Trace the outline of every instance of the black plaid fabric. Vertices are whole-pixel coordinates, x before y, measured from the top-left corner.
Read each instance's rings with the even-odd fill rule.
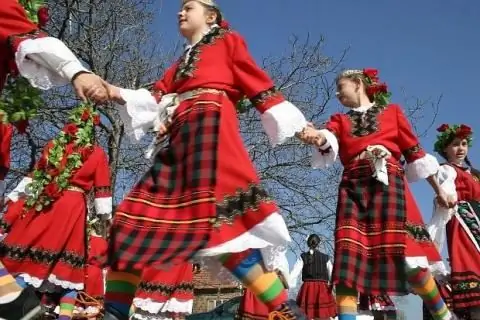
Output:
[[[405,259],[406,237],[407,233],[405,229],[406,215],[405,186],[403,169],[395,164],[387,163],[389,185],[387,186],[373,178],[371,164],[366,160],[358,160],[345,169],[340,186],[338,199],[335,238],[335,255],[333,273],[333,283],[340,283],[348,287],[357,289],[361,293],[376,295],[387,294],[409,294],[406,280]]]
[[[118,207],[112,228],[109,249],[110,265],[116,269],[141,269],[147,264],[156,263],[160,264],[181,263],[192,258],[195,253],[206,246],[216,215],[216,202],[215,193],[219,126],[221,114],[220,109],[221,95],[205,94],[191,102],[187,100],[188,107],[179,106],[173,120],[169,144],[156,155],[154,164]]]

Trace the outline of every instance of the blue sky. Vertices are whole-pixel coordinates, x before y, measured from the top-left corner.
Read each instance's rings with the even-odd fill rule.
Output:
[[[379,69],[381,78],[388,83],[395,102],[403,102],[402,89],[409,95],[423,99],[436,98],[443,94],[436,123],[463,123],[478,127],[479,105],[475,98],[478,89],[480,65],[480,45],[478,41],[480,25],[480,2],[468,0],[442,1],[434,0],[373,1],[345,0],[217,0],[224,14],[234,28],[244,35],[251,51],[257,61],[266,56],[280,54],[288,49],[288,37],[293,34],[305,37],[308,33],[314,40],[323,35],[326,39],[325,54],[331,56],[339,56],[345,48],[350,49],[344,66],[355,68],[374,67]],[[161,41],[173,42],[179,39],[176,23],[176,13],[180,5],[180,0],[159,1],[159,15],[154,26],[162,36]],[[431,215],[432,193],[425,181],[411,186],[427,222]],[[427,134],[421,142],[428,151],[432,152],[436,125]],[[411,299],[407,319],[420,319],[417,299]],[[480,152],[474,147],[470,152],[472,162],[480,164]],[[425,114],[425,125],[430,115]]]

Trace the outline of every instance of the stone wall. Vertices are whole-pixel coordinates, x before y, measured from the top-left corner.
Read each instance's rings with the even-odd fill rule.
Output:
[[[236,292],[220,293],[221,294],[210,293],[196,294],[193,306],[193,313],[207,312],[213,310],[217,306],[224,302],[241,294],[240,290]]]

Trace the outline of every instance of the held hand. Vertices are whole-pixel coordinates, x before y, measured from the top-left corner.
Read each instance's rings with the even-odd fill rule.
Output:
[[[456,203],[456,201],[455,196],[450,195],[448,196],[447,197],[447,201],[449,208],[451,208],[455,207]]]
[[[302,142],[320,147],[324,142],[325,139],[323,135],[318,131],[312,127],[308,126],[307,126],[300,132],[296,135]]]
[[[107,83],[97,75],[90,73],[80,73],[75,76],[72,81],[73,86],[76,92],[77,96],[85,102],[89,99],[97,103],[104,103],[108,100]]]
[[[157,137],[158,139],[162,139],[166,134],[168,134],[171,124],[171,122],[167,122],[166,124],[161,124],[158,129],[157,133]]]
[[[455,205],[454,204],[452,205],[449,201],[448,197],[442,189],[437,195],[435,199],[440,206],[446,208],[451,208]]]
[[[108,97],[109,95],[109,100],[119,104],[123,106],[126,102],[122,97],[120,92],[120,88],[116,86],[106,83],[107,87]]]

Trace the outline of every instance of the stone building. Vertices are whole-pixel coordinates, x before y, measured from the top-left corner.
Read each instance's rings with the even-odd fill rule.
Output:
[[[222,281],[211,275],[208,271],[202,270],[194,275],[194,285],[195,287],[194,292],[195,296],[193,308],[193,313],[205,312],[210,311],[222,303],[234,297],[241,295],[242,289],[240,283],[232,281]]]

